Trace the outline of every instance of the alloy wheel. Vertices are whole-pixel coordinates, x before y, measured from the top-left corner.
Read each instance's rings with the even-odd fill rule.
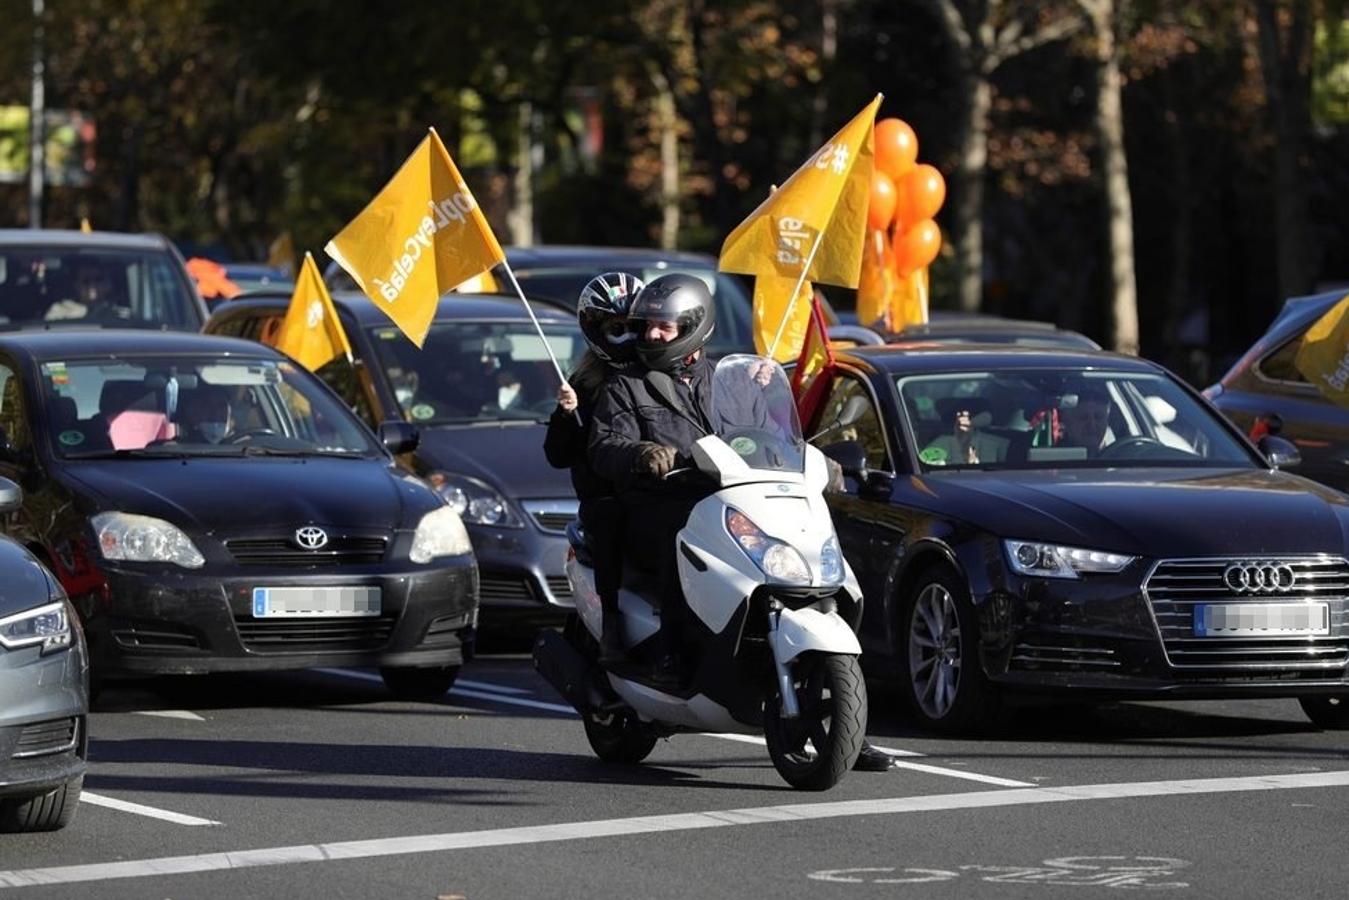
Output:
[[[923,588],[915,602],[908,629],[908,656],[912,695],[923,713],[932,720],[941,720],[947,716],[955,702],[960,685],[962,658],[961,629],[954,598],[941,583],[930,583]]]

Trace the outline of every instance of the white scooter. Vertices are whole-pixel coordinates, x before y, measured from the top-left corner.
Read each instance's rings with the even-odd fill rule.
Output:
[[[564,632],[542,631],[533,650],[536,668],[581,715],[592,750],[603,760],[632,763],[646,758],[658,738],[681,732],[763,733],[774,767],[793,788],[812,790],[830,789],[852,767],[863,744],[868,700],[858,660],[861,648],[849,622],[860,616],[861,590],[842,555],[822,493],[829,479],[825,457],[803,440],[786,377],[778,364],[761,356],[734,355],[720,360],[713,381],[714,434],[698,440],[692,451],[692,479],[700,479],[710,494],[699,501],[675,538],[680,581],[690,611],[683,623],[684,680],[679,688],[659,687],[649,679],[659,625],[658,584],[628,567],[619,601],[629,660],[605,670],[597,661],[603,614],[583,537],[573,523],[567,569],[577,610]]]

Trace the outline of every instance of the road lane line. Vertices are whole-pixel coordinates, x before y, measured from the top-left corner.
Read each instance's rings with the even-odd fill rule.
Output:
[[[66,866],[0,871],[0,889],[241,869],[308,862],[322,862],[661,833],[775,823],[1033,805],[1064,802],[1223,794],[1262,791],[1349,787],[1349,771],[1068,786],[1049,788],[1025,788],[849,801],[831,801],[615,819],[583,821],[464,832],[419,835]]]
[[[93,805],[144,816],[187,826],[214,826],[223,824],[218,821],[200,818],[105,796],[85,790],[81,792],[80,801]]]
[[[936,775],[1006,787],[1030,787],[1032,783],[961,770],[911,762],[895,760],[894,767]],[[509,697],[478,691],[461,689],[458,684],[449,691],[452,695],[535,709],[540,709],[577,717],[576,711],[569,706],[514,697]],[[764,746],[766,741],[760,736],[730,733],[699,733],[694,735],[724,740],[749,743]],[[331,674],[357,678],[379,678],[368,673],[334,669],[325,671]],[[903,757],[920,757],[926,754],[894,748],[878,747],[886,752]]]
[[[205,721],[203,717],[193,712],[185,710],[137,710],[132,712],[134,714],[146,716],[197,721]]]

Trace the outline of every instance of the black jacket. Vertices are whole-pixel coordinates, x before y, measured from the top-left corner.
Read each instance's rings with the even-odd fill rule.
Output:
[[[591,420],[589,455],[591,467],[600,477],[610,480],[622,490],[639,484],[634,470],[641,442],[651,442],[672,447],[681,454],[687,454],[696,440],[711,433],[711,379],[713,367],[704,354],[686,371],[691,381],[687,385],[667,375],[635,366],[612,375],[603,387]]]
[[[614,495],[616,491],[613,482],[597,475],[590,465],[587,452],[588,439],[597,399],[609,370],[603,363],[599,363],[599,368],[594,370],[579,370],[568,380],[577,394],[579,422],[577,414],[565,412],[560,406],[554,410],[549,420],[544,442],[544,452],[549,463],[555,468],[569,468],[574,492],[580,502]]]

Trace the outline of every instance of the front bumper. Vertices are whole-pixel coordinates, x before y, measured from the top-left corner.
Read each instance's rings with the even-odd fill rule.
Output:
[[[522,528],[500,528],[469,524],[468,529],[480,571],[480,601],[484,611],[485,624],[521,617],[544,618],[552,616],[560,620],[572,607],[572,595],[565,569],[568,546],[565,534],[544,531],[530,521]]]
[[[1288,697],[1322,694],[1349,694],[1349,598],[1331,598],[1331,634],[1314,638],[1205,638],[1194,635],[1190,602],[1172,603],[1143,589],[1153,564],[1139,561],[1118,575],[1085,577],[1075,580],[1028,578],[1003,574],[974,595],[980,624],[980,658],[986,674],[996,683],[1036,693],[1081,693],[1122,699]],[[1242,598],[1214,596],[1213,600],[1238,603]],[[1270,598],[1244,598],[1256,602]]]
[[[43,657],[35,646],[11,651],[0,649],[0,766],[0,796],[30,797],[45,793],[85,773],[87,755],[88,659],[82,642],[78,641],[69,649]]]
[[[107,587],[72,598],[84,618],[93,664],[100,675],[175,674],[295,669],[322,666],[395,666],[418,667],[459,665],[471,657],[477,618],[477,573],[472,556],[466,555],[419,566],[410,562],[308,569],[223,566],[192,570],[152,564],[101,564]],[[257,618],[253,613],[253,589],[259,587],[379,587],[382,609],[378,616]]]

